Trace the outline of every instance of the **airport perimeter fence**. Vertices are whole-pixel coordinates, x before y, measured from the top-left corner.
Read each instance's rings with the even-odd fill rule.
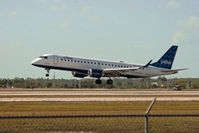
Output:
[[[36,116],[0,116],[0,133],[20,133],[24,132],[27,133],[31,132],[36,133],[53,133],[57,132],[62,133],[169,133],[167,132],[174,133],[199,133],[199,114],[150,114],[150,110],[151,110],[154,103],[155,103],[155,99],[154,99],[145,114],[134,114],[112,115],[60,115],[52,116],[54,115],[46,116],[48,115]]]

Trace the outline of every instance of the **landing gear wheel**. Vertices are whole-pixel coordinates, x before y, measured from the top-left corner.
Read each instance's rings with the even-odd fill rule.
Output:
[[[112,85],[113,84],[113,80],[109,79],[107,80],[107,84]]]
[[[49,71],[51,70],[46,68],[47,74],[44,76],[49,77]]]
[[[95,82],[97,83],[95,84],[101,84],[103,82],[99,79],[98,78]]]

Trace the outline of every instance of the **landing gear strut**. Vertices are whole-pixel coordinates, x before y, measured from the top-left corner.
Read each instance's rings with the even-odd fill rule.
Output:
[[[44,76],[49,77],[49,71],[51,70],[46,68],[47,74]]]
[[[95,84],[101,84],[103,82],[99,79],[98,78],[95,82],[97,83]]]
[[[112,85],[113,84],[113,80],[112,79],[108,79],[107,82],[107,84]]]

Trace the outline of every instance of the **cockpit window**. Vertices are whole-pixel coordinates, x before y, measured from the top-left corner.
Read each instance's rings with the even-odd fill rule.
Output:
[[[45,56],[41,56],[38,58],[42,58],[47,59],[49,57]]]

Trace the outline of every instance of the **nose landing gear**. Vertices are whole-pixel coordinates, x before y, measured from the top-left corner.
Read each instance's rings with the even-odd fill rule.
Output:
[[[49,71],[51,70],[46,68],[45,71],[46,69],[47,73],[47,74],[44,76],[49,77]]]

